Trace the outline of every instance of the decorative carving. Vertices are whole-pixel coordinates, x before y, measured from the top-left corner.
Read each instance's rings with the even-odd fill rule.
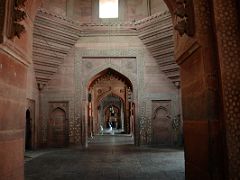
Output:
[[[175,17],[180,17],[177,19],[177,23],[174,27],[174,29],[178,31],[180,35],[181,36],[183,36],[185,34],[187,34],[189,36],[193,36],[194,34],[195,29],[194,28],[194,13],[193,4],[192,0],[176,0],[177,7],[174,13],[177,16]]]
[[[180,36],[184,35],[185,32],[186,34],[187,24],[185,20],[180,20],[182,21],[178,22],[177,26],[176,24],[174,28],[176,29],[174,30],[177,30],[179,32]]]
[[[21,34],[25,32],[25,28],[22,24],[14,23],[13,26],[14,32],[14,36],[16,36],[20,39]]]
[[[19,22],[25,19],[26,17],[26,13],[24,11],[17,9],[15,9],[14,14],[14,20],[15,22]]]
[[[102,89],[98,89],[97,91],[100,96],[103,92]]]
[[[152,143],[155,144],[167,144],[169,145],[173,143],[172,140],[172,132],[171,113],[170,115],[171,108],[170,103],[171,105],[171,101],[167,101],[155,100],[157,101],[152,101]]]
[[[229,165],[228,163],[228,175],[229,175],[228,179],[240,179],[240,150],[240,143],[239,139],[240,135],[240,81],[239,75],[240,63],[240,51],[239,49],[240,43],[239,39],[240,35],[239,18],[238,20],[236,16],[239,11],[238,7],[236,6],[239,1],[233,0],[227,1],[219,0],[214,2],[215,12],[214,14],[216,23],[218,48],[219,52],[219,58],[221,74],[223,101],[224,113],[225,117],[224,117],[226,129],[226,135]]]
[[[23,9],[24,5],[26,0],[19,0],[13,1],[15,0],[10,0],[8,1],[8,5],[9,13],[7,19],[7,28],[6,26],[7,33],[7,37],[11,39],[16,36],[19,38],[20,38],[21,34],[25,32],[25,26],[19,23],[24,20],[26,18],[26,14],[24,10]]]
[[[181,125],[181,118],[179,113],[178,115],[173,118],[172,123],[172,128],[176,131],[178,131],[180,129]]]
[[[5,7],[6,1],[0,1],[0,43],[4,42],[3,41],[3,33],[4,27],[5,13]]]
[[[37,83],[38,89],[39,91],[43,90],[43,89],[45,85],[46,84],[41,83]]]
[[[174,62],[174,45],[172,15],[168,12],[164,12],[164,13],[153,15],[137,22],[136,25],[138,33],[139,32],[138,36],[147,48],[151,53],[151,54],[159,65],[159,67],[171,81],[172,83],[179,82],[180,82],[180,74],[178,65]],[[157,29],[161,29],[161,31],[153,31],[152,28]],[[132,68],[137,72],[137,68]],[[168,44],[168,46],[165,45],[166,41]],[[147,67],[146,71],[149,71]],[[168,65],[171,64],[171,66]],[[185,31],[184,29],[183,32]]]
[[[175,15],[181,18],[183,18],[187,16],[187,13],[184,5],[182,2],[181,4],[179,3],[177,4],[180,4],[178,7],[175,12]]]
[[[66,115],[66,111],[65,113],[64,109],[57,107],[51,111],[48,124],[48,145],[54,147],[63,147],[68,144],[68,125],[68,121]]]
[[[24,7],[25,5],[26,0],[15,0],[15,7]]]

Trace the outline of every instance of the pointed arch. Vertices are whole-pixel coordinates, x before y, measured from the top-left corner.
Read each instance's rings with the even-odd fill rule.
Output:
[[[93,78],[89,79],[88,80],[87,88],[89,89],[94,83],[97,79],[105,75],[111,74],[111,75],[119,77],[122,81],[124,81],[126,85],[131,88],[132,91],[133,89],[133,85],[130,79],[132,79],[128,77],[122,73],[112,67],[107,67],[109,68],[106,68],[102,70],[97,72],[95,75],[91,76],[89,76]]]

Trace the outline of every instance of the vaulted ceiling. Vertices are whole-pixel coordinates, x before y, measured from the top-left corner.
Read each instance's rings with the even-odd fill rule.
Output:
[[[47,84],[47,83],[58,70],[59,66],[61,65],[71,49],[81,36],[87,36],[93,34],[106,33],[107,24],[81,24],[66,18],[52,14],[41,8],[36,15],[34,26],[33,43],[33,59],[34,67],[37,83],[43,85]],[[176,86],[180,80],[179,77],[179,68],[174,60],[173,26],[171,16],[169,12],[164,13],[156,14],[147,18],[134,22],[114,23],[110,26],[115,26],[117,29],[116,34],[135,35],[139,37],[150,52],[159,65],[160,68]]]
[[[63,63],[64,59],[67,55],[70,50],[78,40],[80,32],[77,24],[71,21],[55,15],[48,13],[41,9],[38,13],[35,19],[34,27],[33,40],[33,59],[34,67],[37,83],[43,84],[43,85],[47,83],[57,71],[59,66]]]
[[[163,13],[159,13],[144,19],[137,22],[136,21],[136,26],[138,31],[139,37],[143,42],[149,50],[159,65],[160,68],[173,83],[178,86],[180,79],[179,67],[176,63],[174,59],[174,48],[173,33],[173,29],[172,18],[170,12],[165,12]]]

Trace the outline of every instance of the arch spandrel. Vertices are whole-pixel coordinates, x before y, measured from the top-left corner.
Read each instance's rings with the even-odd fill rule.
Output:
[[[102,72],[106,70],[111,69],[114,71],[115,71],[120,74],[131,82],[133,92],[135,93],[137,88],[137,78],[135,77],[125,70],[120,69],[119,67],[111,64],[106,64],[108,65],[105,65],[96,69],[88,74],[85,79],[83,85],[84,83],[84,89],[88,89],[88,86],[89,88],[91,82],[95,79],[94,77],[98,76]]]

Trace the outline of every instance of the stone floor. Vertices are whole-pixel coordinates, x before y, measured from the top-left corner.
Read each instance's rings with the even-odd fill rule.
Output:
[[[135,147],[133,144],[133,140],[131,136],[120,136],[122,135],[114,136],[107,135],[103,136],[97,136],[90,140],[88,149],[73,148],[63,149],[53,149],[26,153],[25,170],[25,180],[184,180],[184,156],[182,150],[151,147]]]

